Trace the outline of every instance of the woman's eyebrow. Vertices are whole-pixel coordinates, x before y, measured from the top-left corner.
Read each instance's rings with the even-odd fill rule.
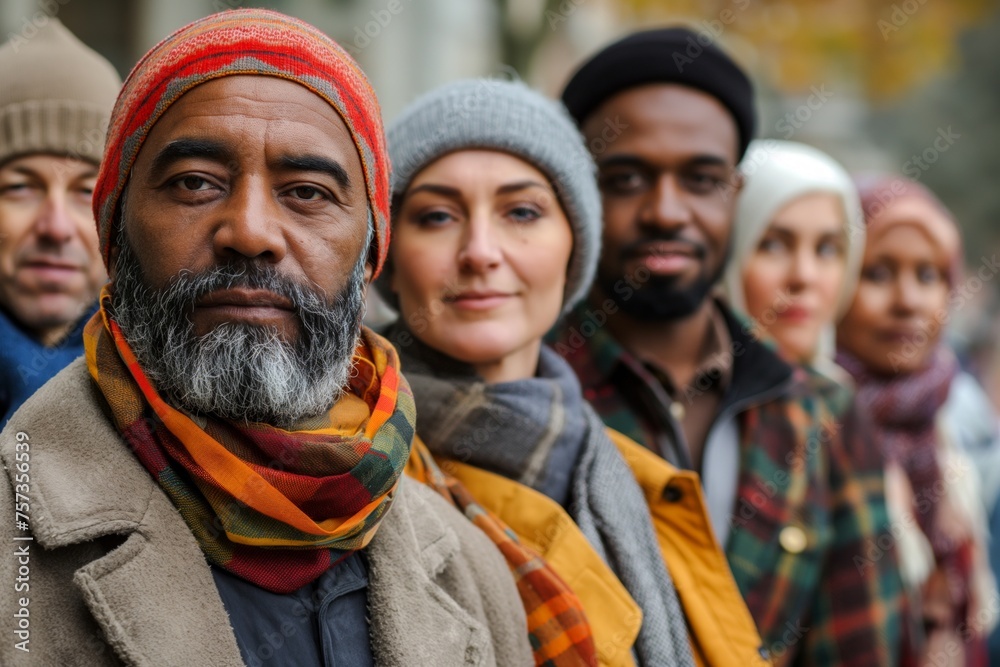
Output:
[[[461,193],[459,189],[453,187],[440,184],[426,183],[414,187],[408,190],[405,194],[407,198],[419,192],[427,192],[454,199],[461,199]]]
[[[525,180],[506,184],[499,186],[496,191],[496,194],[507,194],[529,188],[535,187],[550,191],[552,190],[547,184],[534,180]]]

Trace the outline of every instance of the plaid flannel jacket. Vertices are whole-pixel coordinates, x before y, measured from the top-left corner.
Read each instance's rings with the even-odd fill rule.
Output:
[[[823,667],[886,667],[898,664],[903,594],[885,500],[881,456],[854,410],[851,393],[817,373],[791,367],[749,334],[749,330],[720,302],[733,340],[733,380],[720,409],[720,418],[735,418],[739,428],[740,468],[737,495],[725,551],[739,587],[775,664]],[[574,311],[549,340],[576,370],[587,397],[608,425],[655,451],[669,451],[681,430],[669,409],[670,399],[653,375],[621,346],[585,303]]]

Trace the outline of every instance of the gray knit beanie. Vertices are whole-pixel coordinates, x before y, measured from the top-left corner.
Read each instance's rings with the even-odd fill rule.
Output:
[[[392,169],[392,193],[394,201],[403,194],[414,177],[427,165],[448,153],[468,149],[491,149],[511,154],[532,164],[549,178],[571,225],[574,239],[563,304],[566,313],[587,294],[594,276],[600,251],[602,209],[592,159],[577,128],[561,104],[532,90],[522,83],[488,79],[475,79],[450,83],[422,96],[408,106],[388,128],[387,136]],[[389,286],[391,259],[376,285],[381,295],[394,307],[399,305]]]
[[[121,85],[120,76],[108,61],[81,42],[54,17],[49,17],[30,35],[14,35],[0,47],[0,70],[4,79],[0,89],[0,164],[19,156],[36,153],[49,153],[74,157],[101,163],[108,121]]]

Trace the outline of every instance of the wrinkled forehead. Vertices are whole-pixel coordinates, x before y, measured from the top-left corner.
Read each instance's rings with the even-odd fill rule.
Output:
[[[196,137],[207,143],[222,143],[235,138],[243,140],[238,147],[244,152],[260,151],[266,148],[266,142],[298,146],[302,151],[337,152],[360,168],[361,157],[350,131],[339,112],[324,99],[309,89],[293,81],[260,75],[239,75],[207,81],[186,92],[168,108],[152,127],[137,156],[137,163],[141,163],[145,154],[156,149],[163,141],[178,137]]]

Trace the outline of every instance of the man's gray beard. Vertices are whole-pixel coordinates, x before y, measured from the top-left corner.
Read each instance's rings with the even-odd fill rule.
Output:
[[[363,314],[365,255],[361,256],[343,290],[330,305],[320,293],[281,276],[272,265],[259,260],[243,259],[214,267],[196,276],[185,270],[173,278],[169,286],[158,291],[148,285],[125,233],[121,232],[112,297],[113,319],[118,323],[140,366],[160,393],[174,405],[189,412],[248,422],[262,422],[287,429],[303,419],[323,414],[338,398],[348,380]],[[299,340],[293,344],[283,339],[276,328],[235,322],[224,323],[203,336],[196,336],[189,316],[196,300],[213,291],[236,287],[268,290],[292,300],[299,323]]]

